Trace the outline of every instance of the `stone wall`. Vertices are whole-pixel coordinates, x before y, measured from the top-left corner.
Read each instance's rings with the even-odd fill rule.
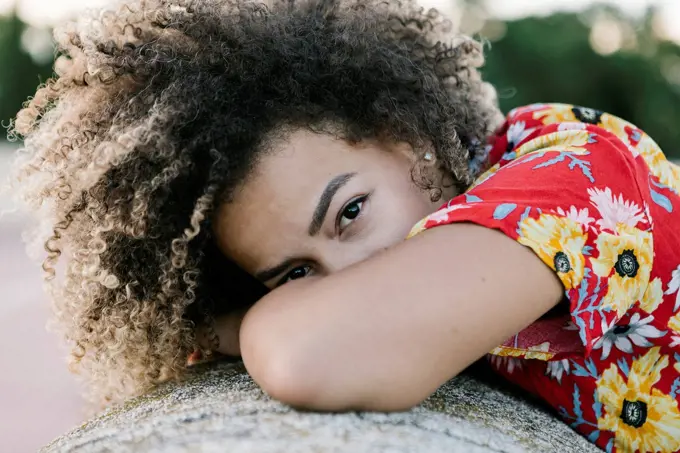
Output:
[[[253,382],[239,364],[218,363],[200,368],[189,376],[184,383],[164,386],[154,392],[107,411],[45,447],[42,451],[46,453],[79,452],[158,452],[181,453],[197,452],[260,453],[361,453],[365,452],[396,453],[447,453],[530,452],[591,453],[599,450],[539,406],[517,396],[510,390],[469,375],[460,376],[445,385],[420,406],[408,412],[387,414],[369,413],[325,414],[299,412],[269,399]]]

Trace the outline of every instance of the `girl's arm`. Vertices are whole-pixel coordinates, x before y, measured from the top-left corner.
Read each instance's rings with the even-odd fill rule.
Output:
[[[246,314],[240,333],[240,346],[245,365],[256,382],[273,397],[294,406],[327,411],[358,410],[394,411],[407,409],[421,402],[441,385],[508,338],[536,320],[559,302],[564,291],[557,277],[528,249],[496,231],[471,224],[453,224],[432,229],[365,261],[324,278],[311,278],[289,283],[267,295]]]

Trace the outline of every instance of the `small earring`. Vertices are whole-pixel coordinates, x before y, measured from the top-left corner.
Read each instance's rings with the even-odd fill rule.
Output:
[[[433,156],[431,152],[426,152],[424,156],[424,160],[429,162],[433,160]]]

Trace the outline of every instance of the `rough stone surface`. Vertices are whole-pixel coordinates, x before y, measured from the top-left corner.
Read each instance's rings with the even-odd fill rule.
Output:
[[[530,452],[590,453],[600,451],[544,409],[509,390],[468,375],[459,376],[444,386],[420,406],[408,412],[388,414],[370,413],[324,414],[298,412],[269,399],[249,378],[240,364],[219,363],[197,370],[183,383],[164,386],[154,392],[107,411],[46,446],[42,452],[157,452],[180,453],[196,452],[263,453],[361,453],[365,452],[398,453],[447,453]]]

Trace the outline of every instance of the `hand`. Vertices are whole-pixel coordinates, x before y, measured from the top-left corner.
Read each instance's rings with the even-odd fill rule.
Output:
[[[214,330],[219,339],[219,345],[216,352],[229,356],[240,357],[241,355],[239,337],[240,328],[244,317],[250,307],[249,307],[218,317],[215,321]],[[198,333],[201,344],[206,345],[210,343],[205,329],[201,329]]]

